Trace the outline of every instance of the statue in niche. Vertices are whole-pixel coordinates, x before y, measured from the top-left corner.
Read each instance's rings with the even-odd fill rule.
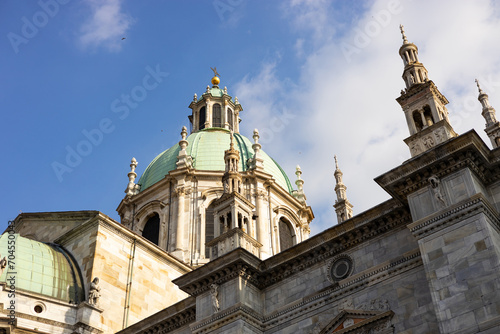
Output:
[[[415,83],[415,79],[412,73],[410,76],[410,85],[413,85]]]
[[[100,293],[101,289],[99,285],[99,278],[97,277],[96,276],[90,284],[89,292],[88,301],[89,304],[97,307],[99,306],[99,299],[101,295]]]
[[[439,179],[435,176],[431,176],[428,180],[430,184],[434,194],[434,196],[440,208],[444,208],[446,206],[446,202],[440,188],[440,183]]]
[[[217,284],[213,283],[210,287],[211,291],[210,290],[211,295],[214,313],[215,313],[219,312],[220,308],[218,297],[218,290],[219,286]]]

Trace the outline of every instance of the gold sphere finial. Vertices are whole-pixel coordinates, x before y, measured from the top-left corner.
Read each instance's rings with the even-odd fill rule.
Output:
[[[214,86],[218,86],[218,85],[220,82],[220,77],[219,79],[220,74],[217,71],[216,67],[212,68],[211,68],[214,73],[214,77],[211,80],[211,81]]]

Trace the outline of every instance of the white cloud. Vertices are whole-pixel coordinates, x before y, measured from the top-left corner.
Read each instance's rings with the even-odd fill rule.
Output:
[[[91,17],[82,25],[81,30],[80,43],[85,48],[103,47],[110,51],[120,51],[123,44],[122,38],[126,36],[126,33],[133,22],[133,19],[122,11],[122,0],[106,0],[104,1],[90,0],[87,2],[91,8]]]
[[[301,164],[305,182],[304,189],[317,218],[311,226],[314,234],[337,223],[332,206],[335,200],[333,170],[333,155],[337,154],[347,188],[347,193],[356,214],[375,206],[390,197],[372,179],[397,166],[410,157],[409,150],[403,140],[409,133],[402,110],[395,100],[404,84],[401,78],[403,63],[397,52],[402,42],[398,24],[403,23],[409,40],[419,46],[419,59],[428,69],[430,77],[450,102],[448,106],[452,125],[459,134],[475,128],[489,146],[489,141],[484,132],[484,123],[474,81],[477,76],[487,85],[491,103],[500,109],[500,44],[496,43],[500,36],[500,15],[498,5],[489,1],[424,1],[404,2],[381,0],[373,2],[346,33],[334,35],[339,23],[327,19],[328,4],[324,2],[294,0],[289,3],[287,14],[297,33],[298,56],[302,60],[300,85],[290,84],[289,79],[277,77],[275,69],[279,63],[266,67],[254,78],[246,78],[236,89],[245,108],[245,122],[264,122],[275,114],[277,104],[297,116],[276,141],[264,149],[280,162],[291,177],[294,164]],[[311,32],[316,42],[305,47],[301,40],[306,32]],[[355,52],[346,57],[341,45],[353,45]],[[257,119],[247,118],[257,114]],[[268,94],[262,97],[268,87]]]

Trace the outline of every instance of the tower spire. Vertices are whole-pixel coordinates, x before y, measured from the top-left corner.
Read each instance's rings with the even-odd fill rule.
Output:
[[[335,164],[336,168],[334,174],[336,181],[335,191],[337,196],[337,200],[335,202],[334,207],[337,214],[337,219],[339,223],[351,218],[353,216],[352,205],[347,198],[346,193],[347,188],[344,184],[342,180],[343,174],[338,165],[338,161],[336,155],[334,156]]]
[[[449,139],[458,136],[449,123],[448,112],[445,106],[448,102],[445,96],[441,94],[434,83],[429,79],[427,70],[418,58],[418,49],[415,44],[408,42],[402,25],[399,26],[403,37],[403,44],[398,51],[404,63],[404,68],[402,77],[405,83],[406,88],[401,91],[401,95],[396,100],[401,106],[405,114],[410,136],[404,140],[409,147],[412,157],[420,154]]]
[[[298,179],[294,182],[297,186],[297,190],[294,190],[292,194],[294,197],[298,199],[301,203],[305,204],[306,202],[306,197],[304,193],[303,187],[304,181],[301,177],[302,173],[301,169],[299,165],[297,165],[295,174],[297,178]]]
[[[129,198],[130,197],[138,193],[139,191],[139,185],[135,184],[135,180],[137,176],[138,175],[134,172],[137,166],[137,160],[133,157],[130,164],[131,170],[128,174],[129,182],[125,191],[125,192]]]
[[[402,36],[404,45],[405,44],[408,44],[409,43],[405,34],[404,27],[402,24],[399,25]]]
[[[240,157],[239,151],[234,148],[234,138],[232,130],[230,136],[230,148],[225,151],[224,159],[225,161],[225,173],[223,177],[224,193],[229,193],[236,192],[241,193],[241,189],[242,179],[239,173],[238,168]]]
[[[491,106],[489,102],[488,95],[482,91],[482,90],[477,79],[475,79],[478,88],[479,94],[478,99],[482,106],[482,116],[486,119],[485,131],[490,139],[492,144],[493,148],[496,148],[500,146],[500,122],[496,118],[496,113],[495,109]]]
[[[187,137],[187,130],[186,126],[183,126],[180,134],[182,139],[180,140],[178,144],[180,148],[180,150],[177,157],[177,161],[176,163],[177,169],[183,168],[188,167],[186,168],[191,168],[192,166],[192,161],[193,163],[192,157],[188,154],[187,153],[186,149],[189,143],[186,139]]]
[[[249,169],[253,169],[263,171],[264,167],[264,161],[262,157],[260,152],[262,147],[260,143],[259,144],[259,139],[260,137],[258,129],[254,129],[253,134],[254,143],[252,146],[253,151],[254,149],[254,154],[252,158],[249,159]]]

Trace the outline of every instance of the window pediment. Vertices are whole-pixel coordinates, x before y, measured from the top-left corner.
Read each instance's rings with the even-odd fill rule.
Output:
[[[345,333],[354,334],[364,334],[368,333],[373,334],[385,334],[394,333],[394,328],[391,323],[394,312],[390,310],[386,311],[378,311],[372,310],[368,311],[362,310],[342,310],[336,317],[325,326],[323,328],[319,327],[319,331],[315,331],[315,333],[322,334],[347,334]]]

